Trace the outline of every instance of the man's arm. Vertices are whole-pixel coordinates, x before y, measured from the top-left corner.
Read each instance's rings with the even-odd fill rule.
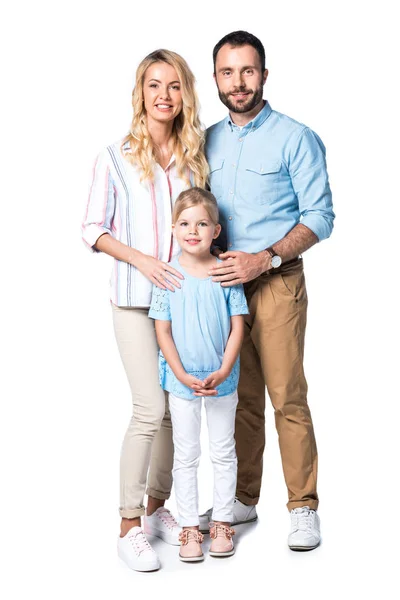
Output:
[[[329,184],[325,158],[325,148],[319,137],[308,128],[304,128],[293,142],[287,145],[289,149],[286,159],[301,218],[301,223],[297,224],[285,237],[273,244],[274,251],[286,262],[303,253],[319,241],[327,238],[331,233],[335,216],[332,209],[332,197]],[[213,280],[218,281],[224,286],[229,286],[250,281],[271,268],[271,258],[268,252],[262,251],[254,255],[238,251],[224,253],[219,256],[222,260],[229,259],[225,264],[215,267],[209,275],[214,275]]]
[[[271,257],[269,253],[264,250],[258,253],[254,254],[237,251],[230,251],[219,255],[220,260],[221,258],[225,262],[214,267],[210,270],[209,275],[213,276],[213,281],[220,282],[223,287],[231,286],[250,281],[271,268]],[[277,255],[282,258],[282,262],[286,262],[298,256],[303,253],[318,242],[318,237],[307,227],[299,223],[283,238],[272,246]]]

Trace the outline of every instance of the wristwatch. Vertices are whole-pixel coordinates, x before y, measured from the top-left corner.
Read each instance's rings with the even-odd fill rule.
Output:
[[[265,249],[266,253],[267,251],[271,257],[271,267],[275,269],[276,268],[280,267],[282,263],[282,258],[278,255],[276,253],[272,247],[269,247]]]

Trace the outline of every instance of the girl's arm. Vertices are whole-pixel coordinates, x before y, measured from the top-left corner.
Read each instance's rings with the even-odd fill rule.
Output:
[[[169,366],[178,380],[186,386],[196,391],[204,387],[204,382],[201,380],[187,373],[184,368],[181,361],[172,336],[171,321],[159,320],[155,320],[155,326],[158,344]],[[213,395],[217,394],[217,390],[208,390],[208,395]]]
[[[244,334],[244,316],[242,315],[231,316],[231,330],[220,369],[210,374],[204,381],[204,389],[215,388],[227,379],[238,357],[242,343]],[[203,395],[200,390],[196,395]]]

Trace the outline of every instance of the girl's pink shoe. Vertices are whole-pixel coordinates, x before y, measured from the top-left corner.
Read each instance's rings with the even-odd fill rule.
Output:
[[[235,533],[233,529],[220,523],[210,523],[210,536],[212,539],[212,541],[209,552],[210,556],[217,557],[225,557],[233,555],[235,551],[233,542],[232,537]]]
[[[186,562],[198,562],[204,560],[204,555],[202,551],[201,544],[203,541],[203,535],[197,529],[184,528],[179,535],[179,540],[181,544],[179,555],[180,560]]]

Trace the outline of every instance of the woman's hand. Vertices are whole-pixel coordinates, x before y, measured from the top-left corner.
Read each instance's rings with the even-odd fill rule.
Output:
[[[177,277],[179,279],[184,279],[183,275],[168,264],[145,254],[142,254],[136,258],[134,266],[148,279],[159,288],[174,291],[174,286],[178,288],[181,287],[179,283],[173,276]]]

